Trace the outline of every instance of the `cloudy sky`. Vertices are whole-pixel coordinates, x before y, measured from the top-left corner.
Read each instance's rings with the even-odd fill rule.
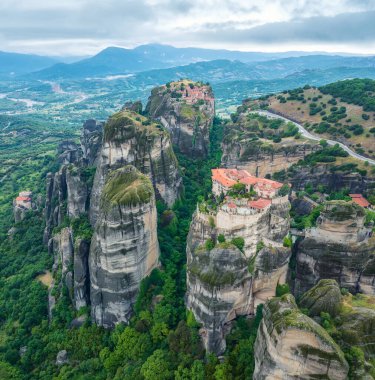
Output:
[[[55,55],[86,55],[93,54],[108,46],[132,47],[143,43],[157,43],[170,44],[180,47],[192,46],[255,51],[281,51],[292,50],[345,52],[375,54],[375,0],[117,0],[0,0],[0,50]]]

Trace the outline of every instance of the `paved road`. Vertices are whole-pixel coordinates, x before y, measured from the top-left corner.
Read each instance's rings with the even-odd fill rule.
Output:
[[[312,134],[308,131],[300,124],[293,121],[287,118],[271,112],[263,110],[255,111],[254,112],[265,116],[271,118],[276,118],[281,119],[285,121],[290,122],[297,126],[302,136],[306,138],[311,140],[318,141],[322,140],[322,137],[316,136]],[[370,165],[375,165],[375,160],[368,158],[358,154],[352,150],[347,146],[340,142],[332,140],[326,140],[329,145],[334,145],[338,144],[351,156],[362,161],[367,161]]]

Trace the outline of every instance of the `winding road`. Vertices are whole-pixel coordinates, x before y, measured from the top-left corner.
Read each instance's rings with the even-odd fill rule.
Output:
[[[302,136],[308,139],[316,141],[321,141],[323,138],[312,134],[308,131],[300,124],[292,120],[280,115],[267,111],[263,110],[262,110],[252,112],[257,113],[261,115],[265,116],[269,118],[276,118],[281,119],[287,122],[290,122],[297,126]],[[367,161],[370,165],[375,165],[375,160],[366,157],[356,153],[347,146],[339,141],[329,140],[326,140],[329,145],[335,145],[337,144],[343,149],[351,156],[362,161]]]

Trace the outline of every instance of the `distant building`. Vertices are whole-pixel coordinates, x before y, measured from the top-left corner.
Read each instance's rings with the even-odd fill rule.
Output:
[[[238,183],[241,183],[245,185],[248,192],[252,188],[260,198],[269,199],[275,198],[283,184],[279,182],[268,179],[255,177],[245,170],[229,169],[219,168],[217,169],[212,169],[212,184],[213,182],[212,191],[216,197],[222,194],[226,195],[232,186]],[[264,200],[258,200],[260,206]]]
[[[23,191],[19,193],[19,194],[15,199],[13,203],[13,205],[15,221],[18,222],[24,218],[26,212],[29,210],[33,209],[32,192],[30,191]]]
[[[349,194],[349,196],[353,199],[351,200],[360,206],[366,208],[371,208],[371,204],[364,198],[362,194]]]

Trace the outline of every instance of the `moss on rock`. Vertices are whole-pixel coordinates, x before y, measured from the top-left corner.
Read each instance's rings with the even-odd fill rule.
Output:
[[[148,203],[154,194],[153,187],[149,178],[138,171],[135,167],[129,165],[114,171],[109,174],[105,185],[103,191],[101,199],[104,205],[112,205],[116,204],[121,205],[128,206]]]
[[[319,283],[302,295],[299,304],[302,308],[308,308],[310,316],[319,316],[321,312],[327,312],[332,316],[336,316],[339,312],[342,299],[341,293],[338,284],[335,280],[331,279],[324,279],[317,282]]]

